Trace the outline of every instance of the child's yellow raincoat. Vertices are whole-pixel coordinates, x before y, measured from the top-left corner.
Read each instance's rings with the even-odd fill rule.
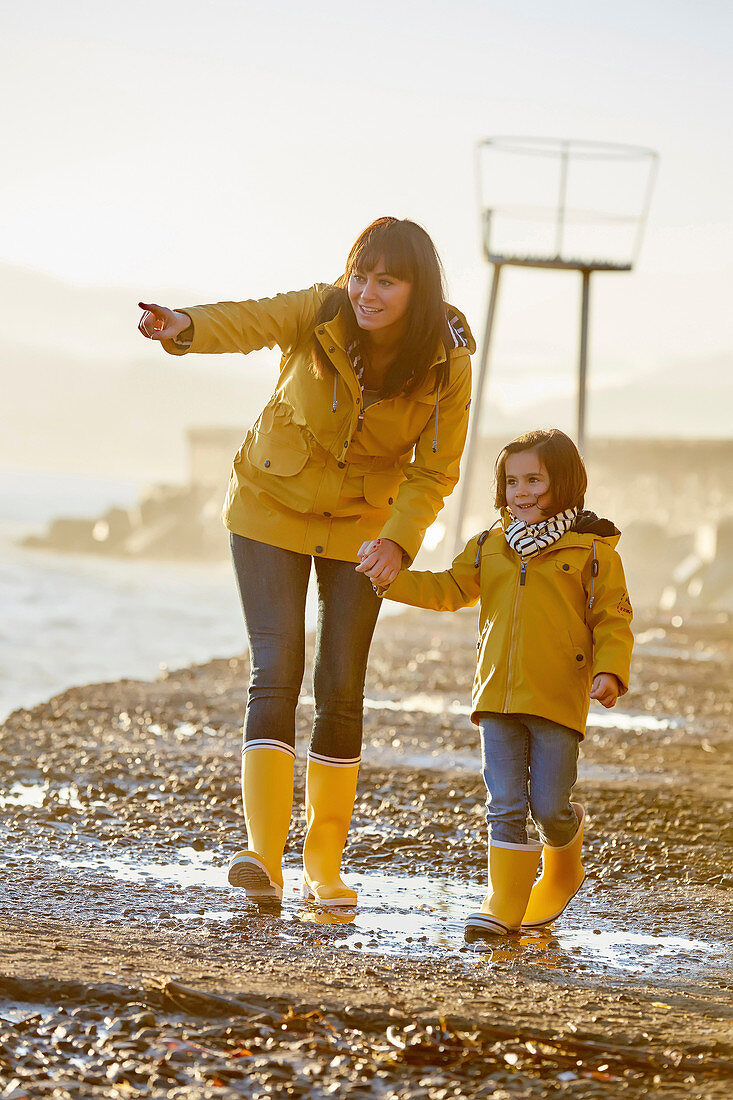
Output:
[[[478,712],[525,713],[541,716],[584,735],[592,678],[599,673],[613,673],[621,683],[621,695],[627,691],[633,640],[630,624],[632,616],[621,560],[615,549],[620,534],[605,536],[570,531],[537,556],[524,560],[508,545],[502,529],[498,528],[473,538],[445,572],[403,571],[383,594],[386,599],[441,611],[455,610],[481,602],[477,667],[472,692],[473,722],[478,722]]]

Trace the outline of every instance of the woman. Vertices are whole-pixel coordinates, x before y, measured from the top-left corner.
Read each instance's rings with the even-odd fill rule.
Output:
[[[412,221],[382,218],[362,232],[349,254],[344,275],[334,283],[261,300],[172,310],[144,302],[140,331],[172,353],[248,351],[278,345],[283,352],[276,390],[235,457],[224,509],[251,654],[251,673],[244,727],[242,789],[249,848],[231,859],[228,879],[255,900],[282,900],[281,864],[292,812],[296,706],[304,669],[306,590],[313,561],[318,584],[318,621],[313,675],[315,710],[306,774],[307,833],[303,853],[303,895],[328,906],[354,906],[357,894],[340,880],[341,860],[352,813],[361,751],[363,692],[368,652],[380,605],[372,584],[388,584],[415,557],[424,535],[457,481],[471,401],[470,354],[476,349],[464,317],[444,302],[440,262],[429,235]],[[361,551],[367,550],[363,573],[354,572]]]

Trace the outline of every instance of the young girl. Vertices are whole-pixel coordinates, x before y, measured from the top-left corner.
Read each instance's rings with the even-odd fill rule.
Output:
[[[413,221],[385,217],[361,232],[336,283],[261,299],[176,309],[145,302],[139,330],[172,354],[243,352],[278,345],[283,354],[274,393],[235,457],[224,510],[251,654],[251,672],[244,728],[241,786],[249,847],[232,855],[227,878],[256,902],[282,900],[282,859],[291,820],[295,750],[295,713],[304,670],[306,593],[312,567],[318,583],[318,616],[313,676],[315,711],[306,772],[306,836],[303,854],[303,894],[327,906],[354,906],[358,896],[340,877],[341,859],[352,815],[361,751],[363,690],[367,658],[380,603],[366,577],[355,575],[353,566],[364,548],[372,582],[389,583],[418,550],[424,534],[455,485],[466,434],[471,388],[470,353],[476,348],[464,317],[445,301],[440,260],[428,234]]]
[[[529,432],[505,446],[496,462],[496,501],[501,517],[492,529],[472,538],[445,573],[402,571],[388,589],[377,589],[385,598],[437,610],[454,610],[480,602],[479,654],[472,696],[472,720],[480,729],[489,837],[489,890],[479,912],[468,915],[465,936],[504,935],[523,927],[540,927],[559,917],[585,880],[581,857],[584,810],[569,799],[576,778],[579,741],[583,739],[590,697],[610,708],[627,689],[633,640],[630,625],[632,615],[621,562],[615,548],[621,534],[611,522],[583,509],[587,480],[584,464],[572,440],[556,429]],[[538,828],[543,844],[527,839],[528,810]],[[356,569],[371,575],[367,559]],[[544,871],[534,883],[541,855]]]

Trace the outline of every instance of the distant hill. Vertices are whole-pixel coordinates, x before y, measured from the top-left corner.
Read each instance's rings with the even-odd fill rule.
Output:
[[[620,385],[593,385],[592,363],[590,370],[591,381],[587,398],[588,433],[599,437],[612,436],[642,438],[733,438],[733,352],[673,361],[663,369],[637,376]],[[515,434],[535,426],[556,426],[571,432],[575,427],[576,397],[574,393],[566,398],[554,397],[528,403],[517,412],[502,415],[491,408],[491,385],[489,380],[488,402],[482,420],[486,425],[486,434],[496,434],[499,429]]]
[[[0,467],[94,472],[106,476],[142,476],[181,481],[186,475],[183,433],[189,424],[203,424],[247,428],[276,383],[278,352],[259,352],[250,356],[170,357],[142,340],[135,328],[139,314],[135,293],[121,288],[82,288],[24,269],[0,264],[0,300],[3,304],[3,324],[0,336],[3,430],[0,434]],[[614,387],[592,384],[588,405],[589,432],[596,436],[729,437],[733,399],[733,353],[722,353],[697,360],[682,360]],[[488,435],[512,435],[529,427],[552,424],[573,428],[574,397],[530,402],[517,412],[503,413],[492,403],[491,380],[481,429]],[[179,304],[192,296],[180,291],[157,291],[158,299]]]

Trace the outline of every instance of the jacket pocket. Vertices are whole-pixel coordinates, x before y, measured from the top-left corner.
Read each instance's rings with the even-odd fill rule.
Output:
[[[283,439],[279,436],[254,432],[246,454],[251,465],[262,472],[282,477],[290,477],[300,473],[309,457],[309,447],[293,424],[293,431],[289,433],[293,438]]]
[[[400,471],[390,470],[383,471],[372,471],[364,474],[364,499],[372,506],[378,508],[386,508],[391,506],[396,498],[400,485],[404,479]]]
[[[590,658],[590,641],[585,645],[578,644],[572,635],[568,630],[568,640],[572,656],[574,667],[579,670],[585,670],[589,664]]]
[[[556,569],[567,576],[577,578],[580,572],[578,566],[567,560],[560,557],[556,557],[555,562]]]
[[[245,453],[251,466],[265,474],[291,478],[302,470],[311,454],[311,446],[306,434],[293,418],[293,409],[285,402],[272,400],[265,408],[250,434]]]

